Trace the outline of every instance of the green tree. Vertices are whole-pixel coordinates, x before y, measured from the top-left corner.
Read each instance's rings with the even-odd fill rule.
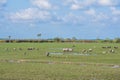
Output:
[[[61,38],[57,37],[55,37],[54,40],[56,42],[61,42],[63,40]]]
[[[41,35],[41,33],[39,33],[38,35],[37,33],[38,41],[39,42]]]
[[[10,44],[11,36],[8,36],[9,40],[9,42]]]
[[[120,43],[120,38],[116,38],[112,41],[116,43]]]
[[[71,42],[72,41],[71,38],[66,38],[65,41],[67,42]]]
[[[72,41],[75,42],[77,41],[77,38],[76,37],[72,37]]]

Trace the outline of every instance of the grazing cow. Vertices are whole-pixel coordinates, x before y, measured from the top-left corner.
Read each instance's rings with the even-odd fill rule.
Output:
[[[31,47],[26,50],[34,50],[36,48]]]
[[[107,48],[111,48],[111,46],[107,46]]]
[[[106,51],[101,52],[104,54],[105,54],[108,52]]]
[[[104,49],[108,47],[104,46],[102,48]]]
[[[114,49],[118,49],[118,46],[114,46]]]
[[[13,48],[14,51],[16,51],[16,48]]]
[[[110,53],[114,53],[116,52],[112,49],[110,49],[109,51]]]
[[[88,50],[84,49],[83,48],[82,53],[86,53],[87,51]]]
[[[94,49],[89,49],[88,52],[92,52],[93,50]]]
[[[74,50],[71,48],[63,48],[63,51],[66,52],[72,52]]]
[[[48,52],[46,52],[46,56],[49,56],[51,54]]]
[[[68,48],[63,48],[64,53],[65,52],[68,52]]]
[[[111,48],[111,46],[103,46],[102,48],[104,49],[109,48]]]
[[[86,50],[88,49],[84,49],[83,48],[82,53],[86,53],[91,52],[94,50],[90,48],[91,49]]]
[[[71,48],[69,48],[69,52],[72,52],[74,50]]]

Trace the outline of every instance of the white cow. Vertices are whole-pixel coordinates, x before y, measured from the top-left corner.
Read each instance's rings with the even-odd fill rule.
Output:
[[[63,48],[63,51],[66,52],[72,52],[74,50],[71,48]]]

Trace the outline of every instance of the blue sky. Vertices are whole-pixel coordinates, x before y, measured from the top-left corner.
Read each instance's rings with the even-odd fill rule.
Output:
[[[120,37],[120,1],[118,0],[0,0],[0,38],[8,38],[9,34],[13,39],[38,39],[37,34],[41,33],[42,34],[41,38],[45,39],[57,37],[64,38],[70,38],[75,37],[78,39],[94,39],[99,38],[104,39],[108,38],[113,39],[117,37]]]

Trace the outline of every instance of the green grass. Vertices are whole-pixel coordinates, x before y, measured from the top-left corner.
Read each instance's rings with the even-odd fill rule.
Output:
[[[110,49],[103,49],[100,47],[105,46],[110,46],[112,47],[117,46],[120,48],[119,44],[114,44],[110,43],[105,44],[95,43],[0,43],[0,80],[119,80],[120,78],[120,67],[115,67],[115,65],[119,66],[120,64],[120,49],[116,49],[115,52],[116,53],[107,53],[103,54],[102,52],[104,51],[108,51]],[[74,48],[74,52],[72,53],[76,53],[80,54],[83,49],[87,49],[92,48],[93,50],[93,52],[89,53],[91,55],[72,55],[66,54],[60,55],[50,54],[50,58],[46,56],[46,52],[62,52],[62,48],[67,48],[65,47]],[[35,50],[29,51],[27,49],[28,47],[32,47],[39,48],[39,50]],[[17,49],[21,48],[24,50],[19,50]],[[8,48],[8,50],[5,50],[5,48]],[[13,48],[16,48],[16,50],[13,50]],[[71,47],[74,45],[75,45],[75,47]]]
[[[17,62],[17,64],[11,63],[1,63],[0,70],[0,76],[1,74],[0,79],[3,80],[119,80],[120,78],[120,69],[114,69],[108,66],[104,66],[90,65],[79,65],[63,64],[49,64],[33,63],[22,63],[18,64]]]

